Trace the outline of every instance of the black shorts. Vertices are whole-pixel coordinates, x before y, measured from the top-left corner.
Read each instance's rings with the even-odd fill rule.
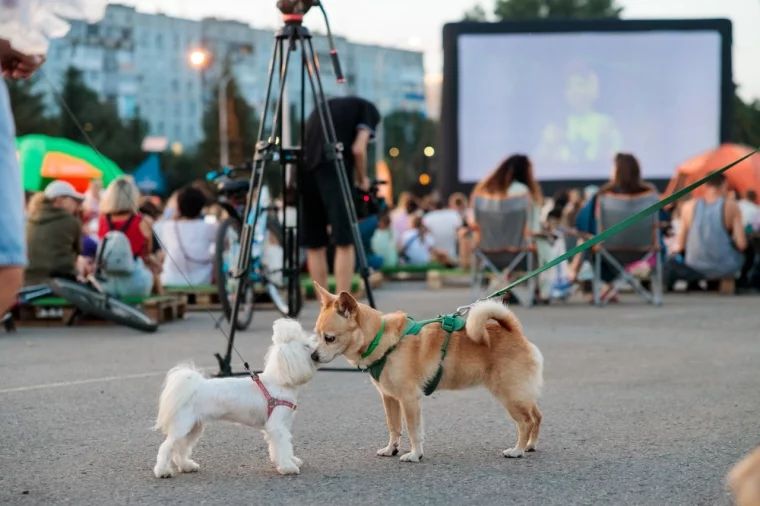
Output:
[[[300,232],[302,245],[308,249],[316,249],[326,247],[330,244],[337,246],[344,246],[353,245],[353,235],[349,215],[342,197],[341,187],[338,175],[333,165],[324,165],[304,173],[300,181],[301,221],[302,227]],[[352,177],[348,177],[349,187],[353,186]],[[331,230],[328,235],[328,224]]]

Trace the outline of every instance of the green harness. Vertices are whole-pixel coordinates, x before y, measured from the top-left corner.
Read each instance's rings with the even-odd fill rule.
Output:
[[[461,317],[454,315],[440,315],[439,317],[418,322],[407,316],[407,323],[399,339],[399,343],[406,335],[418,335],[424,326],[433,323],[440,323],[443,329],[447,334],[441,348],[441,356],[438,369],[434,377],[425,384],[423,391],[426,396],[431,395],[437,388],[443,373],[443,362],[445,358],[452,333],[461,330],[465,327],[466,321]],[[385,352],[382,357],[368,366],[365,370],[369,372],[372,378],[378,381],[383,370],[386,364],[387,358],[397,347],[397,343]],[[385,321],[383,320],[379,331],[366,351],[361,356],[362,359],[367,358],[376,348],[379,344],[384,333],[385,327]]]

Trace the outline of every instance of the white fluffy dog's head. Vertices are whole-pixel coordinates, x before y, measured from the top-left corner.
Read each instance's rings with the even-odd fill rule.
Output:
[[[272,378],[283,386],[296,387],[304,384],[311,380],[317,370],[317,364],[313,361],[311,356],[316,347],[316,340],[306,333],[297,321],[285,318],[280,318],[273,323],[273,345],[269,348],[265,360],[264,374]]]

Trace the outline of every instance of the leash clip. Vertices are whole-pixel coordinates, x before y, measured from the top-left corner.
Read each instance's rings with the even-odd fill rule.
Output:
[[[458,307],[455,313],[454,312],[454,316],[464,316],[469,312],[473,305],[474,304],[468,304],[470,305],[462,306]]]

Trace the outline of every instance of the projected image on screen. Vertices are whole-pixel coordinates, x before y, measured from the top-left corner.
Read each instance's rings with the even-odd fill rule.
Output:
[[[720,54],[721,40],[717,32],[669,32],[460,35],[458,42],[458,89],[459,181],[477,182],[510,153],[526,153],[533,159],[538,178],[543,180],[608,179],[615,153],[622,151],[636,153],[648,178],[669,178],[677,164],[702,151],[715,147],[720,140],[721,70]]]

